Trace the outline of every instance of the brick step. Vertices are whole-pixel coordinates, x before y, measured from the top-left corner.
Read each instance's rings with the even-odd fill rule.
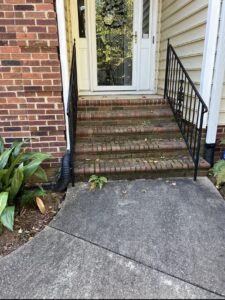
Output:
[[[77,161],[75,165],[75,175],[76,181],[87,180],[90,176],[94,174],[99,175],[105,175],[109,179],[122,179],[153,178],[164,178],[184,176],[193,176],[194,172],[194,164],[191,158],[187,156],[182,157],[184,158],[176,159],[170,159],[162,161],[148,160],[145,158],[122,159],[89,161],[87,162],[81,161]],[[199,176],[206,176],[208,172],[210,165],[205,161],[201,157],[199,167]]]
[[[93,128],[94,127],[106,127],[110,126],[114,127],[131,126],[144,126],[149,125],[156,126],[159,122],[160,124],[167,123],[171,123],[176,124],[173,116],[170,117],[156,118],[143,117],[145,118],[133,118],[113,119],[92,120],[78,120],[77,125],[78,128],[85,127]]]
[[[99,142],[91,143],[77,143],[76,145],[75,156],[77,160],[102,158],[109,159],[116,158],[147,157],[165,157],[183,154],[184,155],[188,155],[187,148],[185,142],[181,139],[172,139],[170,140],[166,139],[142,140],[130,140],[109,142],[103,143]]]
[[[123,98],[120,96],[115,96],[115,95],[112,97],[108,96],[104,97],[104,96],[99,99],[100,96],[89,96],[91,97],[83,96],[79,97],[78,106],[78,108],[89,107],[103,107],[108,106],[106,107],[123,106],[130,106],[128,107],[136,106],[157,105],[164,105],[168,104],[167,100],[163,99],[163,97],[159,96],[140,96],[136,97],[132,96],[126,96]]]
[[[147,120],[145,124],[143,121],[141,125],[115,126],[98,126],[90,127],[90,125],[86,127],[84,126],[80,126],[79,128],[79,122],[78,125],[76,136],[79,137],[106,136],[104,135],[111,136],[120,136],[124,135],[126,136],[132,134],[139,136],[139,135],[146,134],[148,135],[153,134],[157,134],[157,135],[165,133],[176,133],[180,132],[179,128],[176,124],[176,123],[169,122],[171,123],[159,123],[153,124],[152,125],[150,121],[148,123]]]
[[[126,110],[133,111],[139,110],[141,111],[145,110],[144,111],[148,110],[149,111],[153,110],[170,109],[170,106],[167,104],[163,104],[165,105],[141,105],[123,106],[115,106],[117,105],[109,106],[95,106],[79,107],[78,110],[79,113],[86,112],[86,113],[95,112],[100,112],[105,113],[103,112],[122,111],[128,111]]]
[[[154,132],[150,133],[146,132],[134,133],[125,133],[125,132],[118,134],[96,134],[88,136],[77,136],[76,138],[76,142],[84,144],[85,143],[89,144],[98,143],[110,143],[119,142],[123,143],[127,141],[128,139],[130,140],[137,141],[141,139],[141,140],[145,140],[147,139],[148,141],[156,139],[179,139],[182,137],[180,132],[178,131],[168,130],[164,132]]]
[[[95,121],[120,120],[125,120],[139,119],[143,121],[143,120],[148,119],[156,119],[173,118],[173,114],[171,110],[168,108],[160,108],[162,109],[146,110],[128,110],[122,111],[124,110],[116,111],[108,111],[86,112],[78,112],[78,120],[83,121]]]

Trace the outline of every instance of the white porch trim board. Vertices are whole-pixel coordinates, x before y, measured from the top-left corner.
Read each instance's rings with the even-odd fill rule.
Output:
[[[223,87],[223,83],[225,71],[225,0],[222,1],[221,15],[218,44],[217,49],[214,74],[213,84],[211,96],[211,100],[209,110],[208,128],[206,140],[206,144],[214,144],[216,141],[217,129],[219,121],[219,115],[221,103]],[[212,1],[214,4],[214,0]]]
[[[69,91],[69,73],[68,58],[67,49],[66,28],[65,18],[64,5],[64,0],[56,0],[56,10],[57,16],[58,30],[59,42],[60,58],[61,70],[62,78],[63,90],[64,112],[65,119],[66,133],[67,150],[70,150],[69,129],[69,122],[67,114],[68,101]]]
[[[217,46],[217,42],[219,23],[220,16],[221,0],[208,0],[208,13],[207,17],[206,36],[205,40],[203,57],[201,77],[200,84],[200,93],[205,103],[209,108],[213,80],[213,76]],[[207,125],[208,113],[206,113],[204,119],[203,124],[203,128],[206,128]]]

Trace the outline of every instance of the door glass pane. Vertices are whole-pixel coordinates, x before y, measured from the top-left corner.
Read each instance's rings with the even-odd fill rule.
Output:
[[[142,30],[142,38],[149,38],[149,22],[150,6],[150,0],[143,0],[143,13]]]
[[[133,0],[96,0],[96,22],[97,56],[97,70],[98,86],[132,86],[132,75],[133,53]]]
[[[84,0],[79,0],[77,1],[78,7],[78,12],[79,28],[79,36],[80,38],[84,38],[86,37],[85,26],[85,5]]]

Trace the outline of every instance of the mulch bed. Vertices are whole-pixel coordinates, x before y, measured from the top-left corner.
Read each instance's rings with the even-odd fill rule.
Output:
[[[33,239],[35,235],[45,228],[58,212],[65,195],[65,193],[56,193],[48,192],[46,196],[42,199],[45,205],[46,210],[46,214],[41,214],[37,207],[32,207],[23,209],[20,215],[16,216],[14,226],[14,231],[10,232],[6,228],[0,236],[0,257],[5,256],[14,251],[21,246],[27,242]]]

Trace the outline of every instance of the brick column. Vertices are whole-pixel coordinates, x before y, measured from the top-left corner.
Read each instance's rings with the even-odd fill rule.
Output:
[[[60,66],[58,51],[58,41],[55,5],[54,0],[1,0],[0,3],[0,134],[9,145],[13,140],[30,137],[35,138],[30,144],[31,150],[50,152],[55,159],[45,165],[52,175],[55,169],[59,167],[59,162],[65,150],[66,144],[64,134],[65,131]]]

